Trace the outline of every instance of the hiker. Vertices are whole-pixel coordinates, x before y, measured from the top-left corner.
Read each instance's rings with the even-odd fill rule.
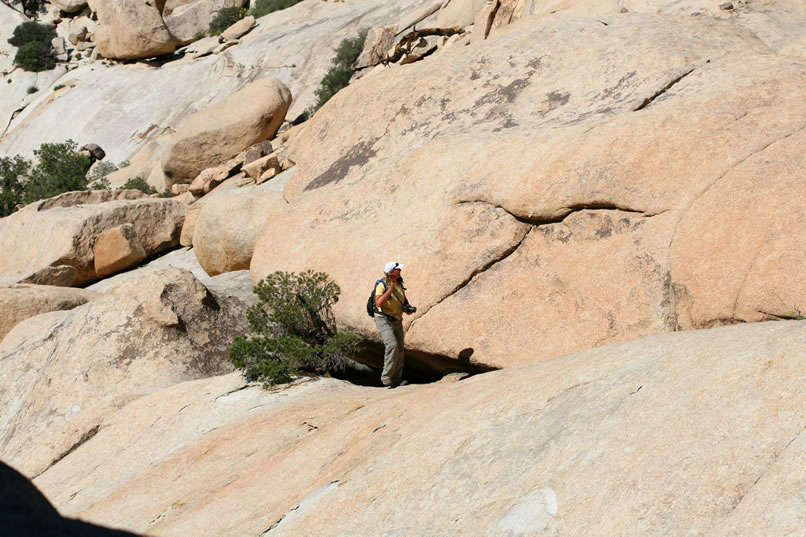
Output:
[[[402,319],[403,313],[412,314],[416,309],[408,304],[405,294],[401,272],[404,266],[396,262],[388,262],[384,268],[385,278],[376,282],[375,297],[376,311],[374,317],[375,323],[381,335],[385,347],[384,364],[380,382],[391,388],[408,384],[402,378],[404,362],[404,333]]]

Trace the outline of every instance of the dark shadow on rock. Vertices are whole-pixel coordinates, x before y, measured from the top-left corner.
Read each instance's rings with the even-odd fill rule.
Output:
[[[470,348],[463,349],[456,358],[407,348],[405,352],[404,379],[413,384],[423,384],[437,382],[446,375],[454,373],[464,373],[472,375],[494,371],[499,368],[476,362],[471,362],[470,358],[474,353],[474,349]],[[348,377],[340,377],[360,385],[371,386],[381,386],[380,376],[383,365],[384,347],[381,342],[367,340],[363,342],[355,359],[362,368],[362,374],[366,382],[356,382]]]
[[[23,475],[4,463],[0,461],[0,535],[7,536],[44,537],[136,537],[138,535],[124,531],[111,529],[77,520],[62,517],[39,490]]]

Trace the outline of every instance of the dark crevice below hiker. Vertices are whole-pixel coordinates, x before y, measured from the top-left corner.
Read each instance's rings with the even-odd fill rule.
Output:
[[[402,320],[403,313],[412,313],[413,307],[403,308],[408,305],[400,271],[405,267],[398,262],[388,262],[384,268],[385,278],[376,282],[375,296],[376,312],[374,317],[375,323],[379,331],[385,347],[384,364],[381,376],[381,381],[385,386],[394,387],[407,383],[402,378],[404,363],[404,332]]]

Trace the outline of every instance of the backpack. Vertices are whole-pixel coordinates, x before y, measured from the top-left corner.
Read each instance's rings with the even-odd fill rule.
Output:
[[[375,300],[376,296],[376,292],[377,286],[380,282],[384,284],[384,289],[386,289],[386,284],[384,279],[380,279],[376,281],[371,294],[368,299],[367,304],[367,313],[370,317],[374,317],[376,313],[378,313]]]

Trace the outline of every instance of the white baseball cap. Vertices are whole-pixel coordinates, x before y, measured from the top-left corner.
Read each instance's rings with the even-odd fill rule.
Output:
[[[392,270],[398,269],[402,270],[404,267],[404,265],[397,262],[390,262],[385,265],[384,269],[384,273],[387,274],[391,273]]]

